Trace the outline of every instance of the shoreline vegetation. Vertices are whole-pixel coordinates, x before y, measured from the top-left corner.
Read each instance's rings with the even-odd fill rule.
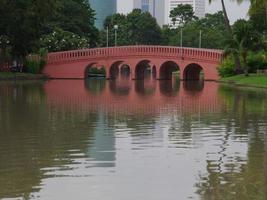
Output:
[[[43,74],[36,74],[28,73],[12,72],[0,72],[0,81],[11,80],[48,80],[49,78],[49,77]]]

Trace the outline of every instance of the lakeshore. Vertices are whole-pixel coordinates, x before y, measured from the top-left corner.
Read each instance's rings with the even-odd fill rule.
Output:
[[[40,80],[49,79],[49,77],[43,74],[34,74],[28,73],[12,72],[0,72],[0,81],[3,80]]]
[[[250,74],[248,75],[250,76],[245,76],[243,73],[242,75],[238,75],[224,78],[220,79],[219,82],[233,84],[240,86],[251,87],[266,88],[267,90],[267,77],[266,75]]]

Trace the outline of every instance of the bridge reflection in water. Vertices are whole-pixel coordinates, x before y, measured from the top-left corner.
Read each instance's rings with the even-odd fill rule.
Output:
[[[158,81],[151,79],[140,81],[128,81],[127,79],[123,79],[111,81],[99,80],[89,80],[66,80],[62,81],[58,80],[53,80],[46,83],[44,87],[47,95],[47,100],[48,104],[59,107],[65,110],[71,109],[71,111],[79,110],[96,112],[100,110],[108,112],[112,112],[128,114],[143,113],[141,114],[161,113],[175,110],[181,112],[189,113],[210,112],[220,112],[223,108],[223,103],[217,94],[218,86],[215,82],[193,81],[181,81],[177,80],[171,81]]]

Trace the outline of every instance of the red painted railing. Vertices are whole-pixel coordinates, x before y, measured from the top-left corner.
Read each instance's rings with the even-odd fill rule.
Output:
[[[170,57],[170,58],[197,59],[218,62],[222,59],[223,55],[223,51],[219,50],[210,49],[190,48],[185,48],[165,46],[122,46],[120,47],[99,48],[89,49],[85,49],[70,51],[50,53],[48,54],[47,61],[48,64],[61,63],[78,61],[85,60],[90,59],[88,60],[99,59],[116,57],[131,56],[148,56],[165,57],[163,58]]]

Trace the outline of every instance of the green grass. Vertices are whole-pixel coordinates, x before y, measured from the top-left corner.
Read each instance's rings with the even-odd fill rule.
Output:
[[[267,76],[265,75],[250,74],[249,76],[241,75],[231,76],[233,77],[222,78],[221,81],[226,82],[233,83],[241,85],[251,86],[260,87],[266,87],[267,89]]]

